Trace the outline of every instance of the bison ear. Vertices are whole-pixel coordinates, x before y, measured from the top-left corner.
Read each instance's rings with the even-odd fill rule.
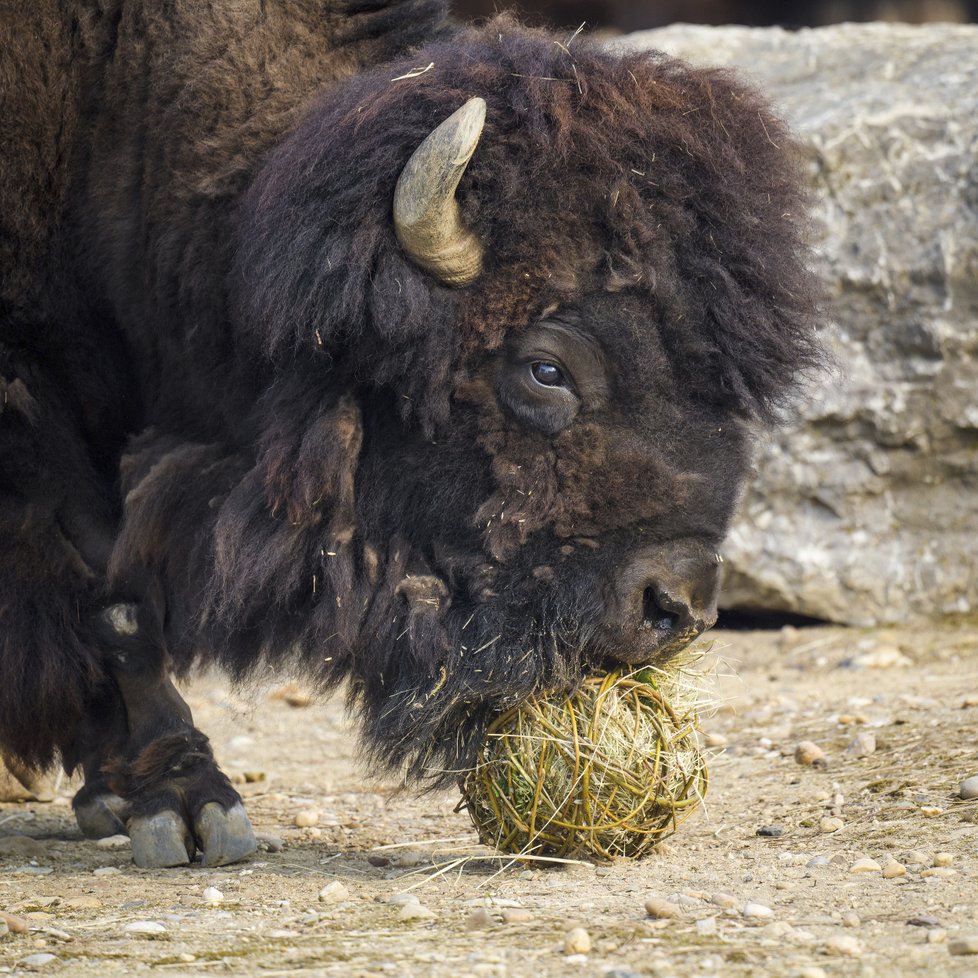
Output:
[[[485,123],[486,103],[482,98],[474,97],[433,130],[416,150],[400,174],[394,194],[393,217],[397,237],[408,256],[419,266],[447,285],[461,287],[472,283],[481,274],[483,255],[482,244],[474,233],[464,225],[455,196],[458,184],[476,148]]]

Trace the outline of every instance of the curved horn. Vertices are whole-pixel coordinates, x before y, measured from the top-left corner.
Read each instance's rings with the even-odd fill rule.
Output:
[[[397,237],[408,256],[418,265],[446,284],[457,287],[468,285],[478,277],[482,268],[483,249],[478,237],[463,224],[454,192],[477,146],[485,121],[486,103],[482,98],[474,97],[433,130],[415,151],[401,172],[394,194],[393,215]]]

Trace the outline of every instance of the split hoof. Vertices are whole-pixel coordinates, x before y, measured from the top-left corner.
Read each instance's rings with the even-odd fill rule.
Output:
[[[183,819],[176,813],[170,810],[164,810],[152,815],[130,818],[128,828],[132,847],[133,861],[139,868],[163,868],[185,865],[190,862],[195,852],[194,841]]]
[[[203,865],[210,867],[226,865],[245,859],[257,850],[257,841],[244,807],[239,802],[226,810],[217,802],[209,802],[200,809],[194,823],[194,829],[202,854]]]
[[[79,829],[86,838],[99,839],[115,835],[128,834],[125,820],[127,816],[127,803],[120,797],[112,793],[106,793],[93,796],[88,800],[74,806],[74,812]]]

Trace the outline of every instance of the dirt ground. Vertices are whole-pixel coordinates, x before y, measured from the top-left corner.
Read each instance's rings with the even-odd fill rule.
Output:
[[[712,742],[727,745],[712,761],[709,803],[653,856],[643,861],[553,868],[462,857],[482,851],[451,794],[414,798],[365,779],[355,763],[355,741],[339,700],[306,704],[281,686],[239,695],[211,676],[200,679],[187,692],[199,724],[211,737],[226,769],[235,775],[264,847],[249,863],[222,869],[136,870],[124,839],[107,846],[80,839],[70,814],[70,784],[60,784],[55,802],[0,805],[0,906],[29,928],[0,938],[0,971],[107,977],[145,971],[174,976],[212,973],[255,976],[513,976],[576,975],[599,978],[722,976],[978,976],[978,802],[958,799],[958,782],[978,773],[978,626],[926,631],[858,631],[836,628],[714,633],[715,648],[726,663],[716,684],[721,707],[703,726]],[[795,746],[806,739],[826,751],[826,767],[796,763]],[[654,920],[643,909],[649,896],[678,904],[678,917]],[[586,955],[564,945],[569,929],[585,927],[592,945]],[[408,889],[421,903],[400,903],[389,898]],[[873,859],[879,867],[853,873],[860,859]],[[318,823],[299,829],[299,813]]]

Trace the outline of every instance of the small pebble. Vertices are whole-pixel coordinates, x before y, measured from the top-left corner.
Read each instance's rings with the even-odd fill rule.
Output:
[[[166,933],[167,929],[162,923],[151,921],[135,921],[125,925],[124,931],[129,934],[152,936]]]
[[[883,878],[890,879],[906,876],[907,871],[905,866],[891,856],[886,856],[881,865],[881,870]]]
[[[859,758],[863,758],[871,755],[875,753],[877,748],[877,742],[875,734],[870,731],[862,731],[851,741],[847,749],[847,754]]]
[[[256,840],[260,846],[269,852],[277,853],[283,850],[285,844],[283,839],[277,836],[269,834],[262,833],[256,835]]]
[[[966,955],[978,955],[978,935],[966,935],[947,942],[948,950],[951,955],[961,956]]]
[[[389,857],[378,854],[372,854],[367,857],[368,863],[372,866],[380,868],[389,866],[391,861]]]
[[[207,886],[202,893],[202,898],[206,903],[217,904],[223,902],[224,898],[224,892],[213,886]]]
[[[81,910],[87,910],[98,909],[102,907],[102,901],[97,897],[86,895],[76,897],[66,898],[63,902],[63,906],[68,909]]]
[[[879,669],[912,665],[912,660],[906,656],[897,648],[889,646],[881,646],[873,651],[855,656],[852,661],[853,665],[860,668]]]
[[[931,854],[918,850],[913,850],[905,853],[904,862],[908,865],[930,866],[934,860]]]
[[[534,920],[534,915],[526,908],[504,908],[501,913],[503,923],[510,924],[528,923]]]
[[[56,955],[49,953],[35,953],[27,956],[19,961],[19,965],[29,968],[41,968],[57,960]]]
[[[591,949],[591,939],[586,929],[579,927],[571,929],[566,935],[564,942],[564,953],[568,955],[586,955],[590,953]]]
[[[709,898],[711,903],[723,909],[733,909],[739,906],[739,900],[732,894],[725,891],[718,891]]]
[[[604,973],[603,978],[642,978],[642,976],[638,973],[625,968],[614,968]]]
[[[130,846],[130,840],[128,836],[120,834],[116,834],[96,840],[96,845],[101,848],[108,849],[122,848]]]
[[[320,902],[338,902],[346,900],[350,898],[350,892],[345,884],[338,880],[334,880],[327,884],[319,891],[318,898]]]
[[[717,932],[717,921],[716,917],[712,916],[706,918],[700,919],[695,922],[695,928],[699,936],[714,936]]]
[[[935,917],[927,915],[918,915],[908,919],[905,924],[909,926],[914,926],[932,928],[940,926],[940,921]]]
[[[421,903],[419,898],[414,892],[397,892],[386,899],[389,904],[401,906],[413,903]]]
[[[11,933],[27,933],[29,928],[29,924],[27,920],[18,916],[11,914],[0,912],[0,922],[4,923]]]
[[[920,813],[925,817],[935,817],[943,814],[943,809],[937,806],[927,805],[922,805],[920,808]]]
[[[103,867],[100,867],[93,870],[93,875],[102,877],[107,876],[118,875],[122,872],[120,868],[113,866],[107,866]]]
[[[817,855],[808,860],[805,865],[809,867],[816,867],[827,866],[829,863],[829,857],[822,855]]]
[[[958,874],[956,870],[950,867],[942,866],[925,869],[920,874],[922,878],[949,879]]]
[[[682,912],[680,907],[677,904],[665,899],[653,897],[648,897],[645,901],[645,910],[648,915],[656,919],[672,919],[680,916]]]
[[[862,948],[860,943],[855,937],[848,935],[834,935],[827,940],[825,947],[825,953],[832,956],[860,957],[862,953]]]
[[[854,912],[848,912],[842,916],[842,925],[849,928],[858,928],[861,924],[861,918]]]
[[[971,694],[964,697],[961,704],[961,708],[965,709],[978,706],[978,694]]]
[[[191,963],[197,960],[196,955],[188,952],[184,952],[177,956],[179,961],[183,963]]]
[[[756,831],[756,835],[762,837],[767,837],[776,838],[782,836],[784,829],[780,826],[775,826],[761,826]]]
[[[947,932],[944,928],[938,927],[927,929],[926,936],[928,943],[935,944],[944,943],[947,938]]]
[[[403,921],[420,920],[428,920],[433,919],[437,916],[432,910],[420,903],[408,903],[402,906],[398,914],[398,918]]]
[[[820,820],[819,825],[819,829],[821,833],[826,834],[837,832],[844,827],[844,823],[842,819],[836,816],[828,816]]]
[[[811,741],[802,741],[796,745],[794,753],[794,758],[797,763],[808,766],[816,765],[820,762],[824,763],[825,757],[824,751],[818,745]]]
[[[470,912],[466,920],[466,928],[470,930],[483,929],[493,926],[495,922],[485,907],[479,907]]]
[[[300,828],[307,828],[316,826],[320,818],[320,812],[313,810],[304,810],[297,813],[294,818],[294,825]]]
[[[773,910],[767,906],[762,904],[751,902],[747,902],[743,908],[742,912],[743,916],[750,918],[765,918],[773,915]]]
[[[935,854],[933,861],[934,866],[939,867],[946,867],[951,866],[955,858],[952,853],[944,852],[940,852]]]
[[[858,860],[850,866],[849,873],[870,873],[881,872],[882,867],[877,861],[870,858],[863,858]]]
[[[243,772],[243,775],[245,783],[257,783],[264,782],[267,776],[265,771],[248,770]]]

